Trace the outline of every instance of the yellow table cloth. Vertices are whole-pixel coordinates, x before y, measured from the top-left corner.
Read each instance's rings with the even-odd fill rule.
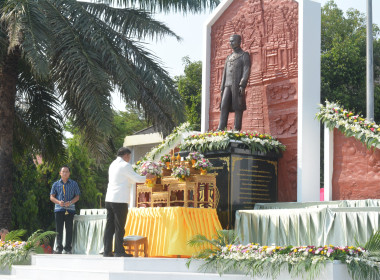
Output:
[[[125,230],[125,236],[134,235],[145,236],[148,240],[148,250],[147,252],[149,257],[162,257],[179,256],[190,256],[200,249],[191,247],[186,244],[194,235],[201,234],[211,239],[215,234],[217,230],[221,230],[222,228],[215,209],[201,208],[169,207],[158,208],[133,208],[128,214]]]

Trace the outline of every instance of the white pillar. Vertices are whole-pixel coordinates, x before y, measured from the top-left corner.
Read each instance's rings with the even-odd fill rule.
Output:
[[[210,60],[211,56],[211,25],[206,25],[204,29],[204,44],[203,48],[202,79],[202,90],[201,113],[201,132],[203,133],[209,130],[209,119],[210,97],[210,64],[211,64]]]
[[[324,201],[332,201],[332,185],[333,167],[334,145],[333,147],[334,135],[334,130],[330,131],[330,129],[325,126],[324,129]]]
[[[320,100],[320,64],[321,34],[321,3],[311,0],[299,0],[299,25],[298,29],[299,33],[298,54],[298,122],[297,147],[298,151],[297,162],[297,202],[315,201],[319,201],[320,191],[320,124],[315,118]]]

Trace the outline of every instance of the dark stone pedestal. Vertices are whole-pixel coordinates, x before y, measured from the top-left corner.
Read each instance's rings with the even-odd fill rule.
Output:
[[[214,165],[210,173],[216,172],[216,185],[220,195],[219,203],[217,205],[217,210],[220,221],[224,229],[230,229],[234,227],[235,217],[236,210],[253,209],[256,202],[277,202],[277,187],[278,161],[279,155],[274,153],[265,154],[258,152],[252,153],[242,142],[232,142],[227,150],[208,152],[204,153],[205,157]],[[189,153],[181,153],[185,156]]]

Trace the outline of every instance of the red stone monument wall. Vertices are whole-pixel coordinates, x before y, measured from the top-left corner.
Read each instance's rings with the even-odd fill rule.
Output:
[[[359,141],[352,137],[346,138],[340,131],[336,129],[334,131],[334,158],[333,169],[334,167],[332,185],[333,185],[332,196],[332,200],[380,199],[380,149],[373,150],[369,150]]]
[[[226,57],[233,51],[229,45],[229,37],[234,34],[240,34],[242,38],[242,49],[249,52],[251,59],[251,70],[249,82],[246,91],[247,110],[243,114],[242,130],[257,131],[263,133],[269,133],[279,139],[287,148],[279,162],[278,191],[278,201],[297,201],[297,130],[298,46],[298,3],[293,0],[235,0],[214,24],[211,29],[211,70],[210,93],[209,130],[216,130],[219,122],[221,96],[220,87]],[[234,113],[230,113],[228,124],[228,130],[233,128]]]

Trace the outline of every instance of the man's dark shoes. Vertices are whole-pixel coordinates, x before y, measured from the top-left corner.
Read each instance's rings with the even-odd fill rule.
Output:
[[[133,255],[132,254],[120,253],[115,253],[115,257],[133,257]]]
[[[62,251],[56,250],[55,251],[54,249],[53,254],[62,254]]]
[[[61,253],[66,254],[72,254],[72,251],[67,251],[65,250]]]
[[[107,253],[103,253],[103,257],[114,257],[114,254],[111,252]]]

